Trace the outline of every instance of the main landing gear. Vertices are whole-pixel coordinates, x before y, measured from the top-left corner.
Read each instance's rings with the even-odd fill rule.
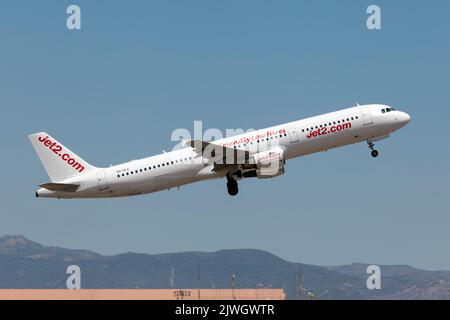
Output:
[[[238,182],[233,177],[228,174],[226,175],[227,181],[227,186],[228,192],[230,196],[235,196],[237,195],[239,191],[238,186]]]
[[[368,145],[371,150],[371,156],[375,158],[379,155],[379,152],[378,151],[374,149],[374,144],[371,140],[367,140]]]

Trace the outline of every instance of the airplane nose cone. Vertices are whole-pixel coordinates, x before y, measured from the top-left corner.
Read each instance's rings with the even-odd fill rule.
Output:
[[[403,112],[399,112],[399,113],[396,118],[396,119],[401,126],[404,126],[410,122],[411,118],[407,113]]]

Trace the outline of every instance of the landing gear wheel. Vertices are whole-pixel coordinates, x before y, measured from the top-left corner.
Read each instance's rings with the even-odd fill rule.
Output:
[[[379,153],[378,152],[378,151],[374,149],[374,144],[371,140],[367,140],[367,141],[369,148],[369,149],[373,150],[371,152],[371,156],[375,158],[377,157]]]
[[[376,158],[378,155],[379,154],[377,150],[372,150],[371,155],[372,157]]]
[[[235,184],[237,185],[232,187],[228,186],[228,194],[231,196],[236,196],[238,193],[239,192],[237,184]]]
[[[237,181],[234,178],[227,176],[227,186],[228,192],[230,196],[236,196],[238,193],[239,192],[238,185]]]

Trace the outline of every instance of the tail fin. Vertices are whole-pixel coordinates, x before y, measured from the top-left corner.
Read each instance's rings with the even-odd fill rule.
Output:
[[[90,171],[96,169],[60,143],[45,132],[42,132],[29,135],[29,138],[43,165],[49,176],[52,182],[58,182]]]

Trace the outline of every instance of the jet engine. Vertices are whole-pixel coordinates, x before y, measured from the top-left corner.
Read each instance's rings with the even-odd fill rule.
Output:
[[[256,177],[260,179],[270,178],[282,175],[285,173],[284,167],[285,161],[284,155],[284,151],[281,147],[277,147],[272,149],[258,153],[252,156],[250,163],[255,165],[256,169],[249,172],[244,172],[244,177]]]

